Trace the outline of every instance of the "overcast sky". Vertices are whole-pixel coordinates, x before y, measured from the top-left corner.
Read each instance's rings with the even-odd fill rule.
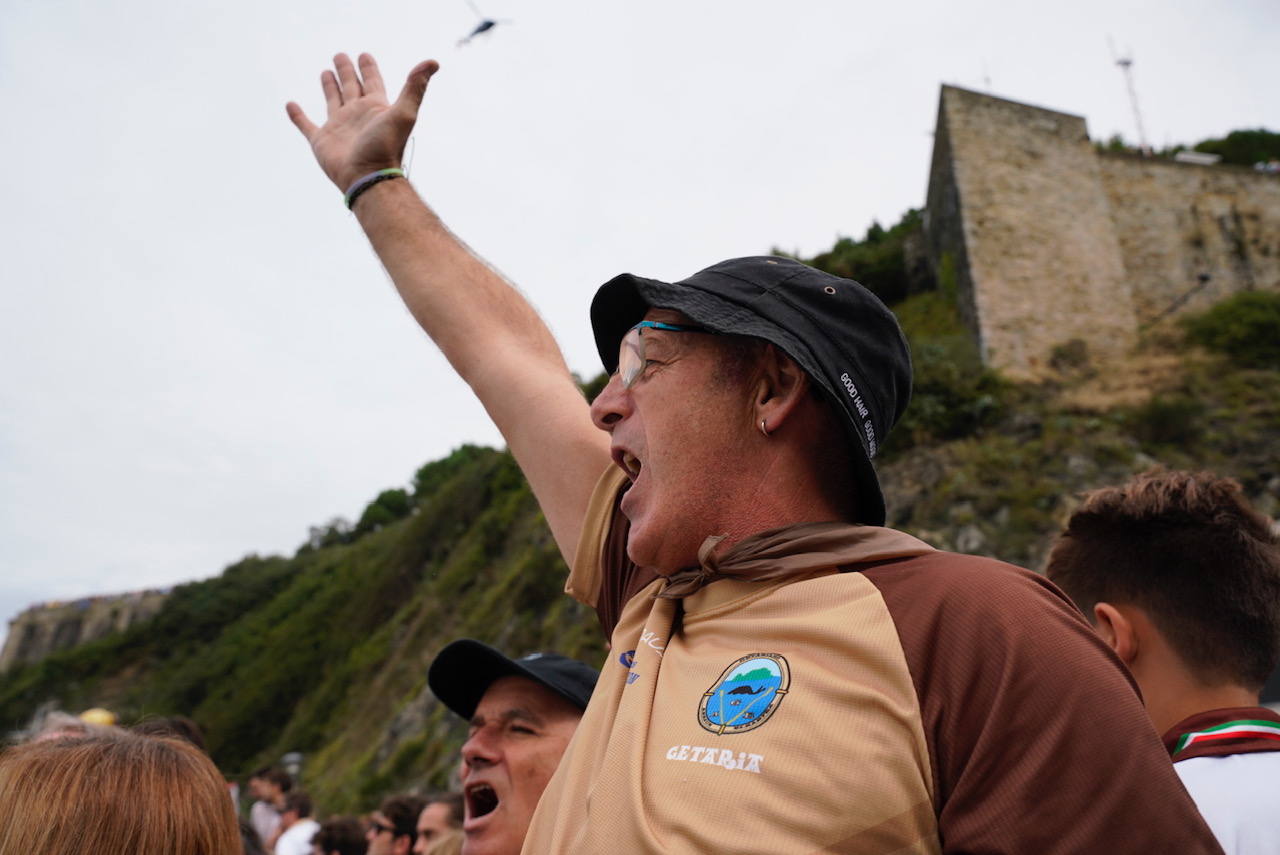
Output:
[[[923,203],[939,87],[943,81],[1085,116],[1094,138],[1137,133],[1107,38],[1134,57],[1135,82],[1151,143],[1192,142],[1242,127],[1280,128],[1276,83],[1280,6],[1273,1],[1169,3],[1083,0],[1074,4],[913,2],[477,2],[500,25],[465,47],[455,45],[479,20],[465,0],[172,3],[167,0],[0,2],[0,162],[5,164],[0,342],[0,613],[8,618],[35,601],[156,586],[212,575],[247,553],[292,553],[312,526],[338,515],[354,518],[379,490],[405,484],[418,466],[465,442],[500,443],[479,407],[405,312],[358,228],[283,112],[296,99],[318,120],[324,113],[318,76],[336,50],[374,52],[393,91],[417,60],[440,60],[413,142],[411,179],[452,228],[524,290],[561,340],[572,368],[587,377],[598,370],[586,318],[594,287],[620,271],[678,278],[722,258],[782,248],[811,254]]]

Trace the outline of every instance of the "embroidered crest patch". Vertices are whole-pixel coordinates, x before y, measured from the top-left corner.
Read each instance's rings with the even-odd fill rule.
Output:
[[[774,714],[789,690],[790,678],[789,665],[782,655],[770,653],[752,653],[738,659],[725,669],[703,696],[698,707],[698,721],[703,728],[718,735],[741,733],[757,728]]]

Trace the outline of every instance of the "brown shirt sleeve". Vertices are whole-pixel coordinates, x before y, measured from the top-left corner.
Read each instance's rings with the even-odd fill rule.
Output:
[[[939,831],[944,853],[1074,854],[1221,853],[1220,849],[1176,775],[1127,672],[1058,589],[1034,573],[988,559],[941,552],[860,569],[880,591],[893,618],[918,697],[933,770]]]

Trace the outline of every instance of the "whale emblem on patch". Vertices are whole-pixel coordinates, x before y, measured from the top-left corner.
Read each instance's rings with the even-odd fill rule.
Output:
[[[789,665],[782,655],[771,653],[751,653],[740,658],[725,669],[703,696],[698,706],[698,720],[703,729],[719,735],[747,732],[762,725],[774,714],[789,691],[790,679]]]

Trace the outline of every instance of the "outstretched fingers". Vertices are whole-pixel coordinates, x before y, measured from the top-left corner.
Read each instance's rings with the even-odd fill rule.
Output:
[[[295,102],[290,102],[286,104],[286,111],[289,118],[292,122],[309,142],[318,127],[308,118],[300,105]]]
[[[364,93],[360,80],[350,59],[345,53],[339,53],[333,58],[343,103],[346,103],[359,97]]]
[[[333,116],[343,104],[343,100],[338,82],[333,72],[325,69],[321,74],[321,84],[329,117]]]
[[[385,97],[385,86],[377,64],[373,57],[367,53],[361,53],[358,58],[359,71],[363,81],[363,88],[365,93]]]
[[[430,79],[439,69],[439,64],[433,60],[427,60],[414,67],[409,73],[404,86],[397,100],[397,106],[407,109],[416,115],[422,101]]]

